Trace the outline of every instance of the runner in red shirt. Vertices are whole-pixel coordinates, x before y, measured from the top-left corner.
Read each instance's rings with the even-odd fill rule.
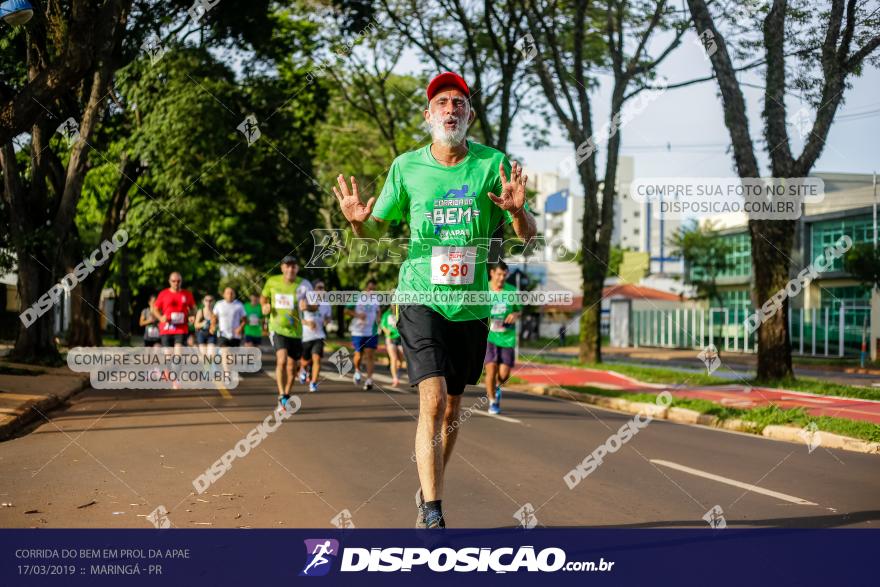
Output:
[[[174,272],[169,275],[169,287],[160,292],[153,307],[153,313],[160,322],[159,328],[162,347],[181,347],[186,345],[189,328],[189,318],[194,314],[195,304],[194,297],[190,291],[182,289],[182,278],[180,273]]]

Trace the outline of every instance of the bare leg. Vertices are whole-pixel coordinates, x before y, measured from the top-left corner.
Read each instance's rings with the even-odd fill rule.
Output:
[[[361,354],[361,352],[357,351],[354,352],[353,361],[354,371],[356,372],[360,372]]]
[[[484,364],[485,370],[485,375],[484,379],[487,396],[490,402],[494,402],[495,400],[496,377],[498,372],[498,366],[495,362]]]
[[[320,355],[314,354],[312,356],[312,363],[311,378],[310,380],[313,384],[317,382],[320,371],[321,365],[321,359]]]
[[[506,382],[510,375],[510,367],[505,364],[500,364],[498,367],[499,370],[497,380],[497,385],[501,385]]]
[[[366,350],[365,348],[367,375],[368,378],[372,378],[374,370],[375,358],[375,349],[367,348]]]
[[[293,384],[297,374],[297,370],[298,360],[292,358],[288,356],[286,360],[286,365],[287,379],[284,386],[284,394],[289,395],[293,386]]]
[[[444,449],[443,444],[442,426],[447,407],[446,379],[438,376],[426,379],[419,383],[420,408],[415,443],[415,450],[417,466],[424,501],[434,501],[442,498],[443,462]]]
[[[275,370],[277,387],[279,396],[284,395],[284,384],[285,366],[287,359],[287,353],[286,349],[280,349],[276,351],[276,366]]]
[[[390,339],[386,339],[386,347],[387,353],[389,360],[389,364],[391,375],[394,380],[398,380],[398,358],[397,353],[396,346],[391,343]]]
[[[443,461],[444,471],[450,459],[455,443],[461,423],[459,419],[462,395],[447,395],[447,401],[442,432],[443,448]]]

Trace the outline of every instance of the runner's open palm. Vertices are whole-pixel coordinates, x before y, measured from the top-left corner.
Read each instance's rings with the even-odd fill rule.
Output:
[[[340,174],[337,178],[338,188],[334,186],[333,191],[339,201],[342,212],[346,219],[351,223],[363,223],[370,217],[376,198],[372,197],[364,204],[360,198],[359,189],[354,176],[351,176],[351,190],[343,176]]]
[[[498,165],[502,184],[502,190],[500,196],[497,196],[491,192],[488,194],[491,200],[503,210],[513,213],[519,212],[525,206],[526,188],[527,176],[523,174],[523,168],[514,160],[511,170],[511,176],[509,182],[504,170],[503,163]]]

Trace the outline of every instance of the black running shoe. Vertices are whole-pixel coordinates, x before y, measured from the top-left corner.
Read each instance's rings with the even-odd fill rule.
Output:
[[[430,511],[425,511],[425,529],[438,529],[445,528],[445,521],[442,512],[435,510]]]

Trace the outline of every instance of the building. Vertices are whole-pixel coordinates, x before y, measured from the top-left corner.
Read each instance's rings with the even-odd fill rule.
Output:
[[[843,259],[836,259],[831,267],[806,285],[802,293],[790,300],[790,334],[796,350],[810,354],[855,354],[860,350],[863,332],[867,327],[872,359],[876,357],[877,348],[876,339],[880,336],[878,302],[870,287],[859,283],[843,270]],[[826,187],[823,201],[806,203],[796,228],[794,244],[790,253],[792,278],[842,236],[849,235],[854,245],[875,242],[874,200],[874,177],[868,174],[818,173],[812,176],[822,178]],[[754,307],[759,307],[765,302],[752,299],[752,272],[751,241],[744,214],[706,219],[719,231],[720,237],[732,244],[729,255],[730,269],[716,279],[721,295],[720,307],[728,311],[732,321],[741,323]],[[700,272],[700,267],[689,267],[688,274],[691,278]]]

